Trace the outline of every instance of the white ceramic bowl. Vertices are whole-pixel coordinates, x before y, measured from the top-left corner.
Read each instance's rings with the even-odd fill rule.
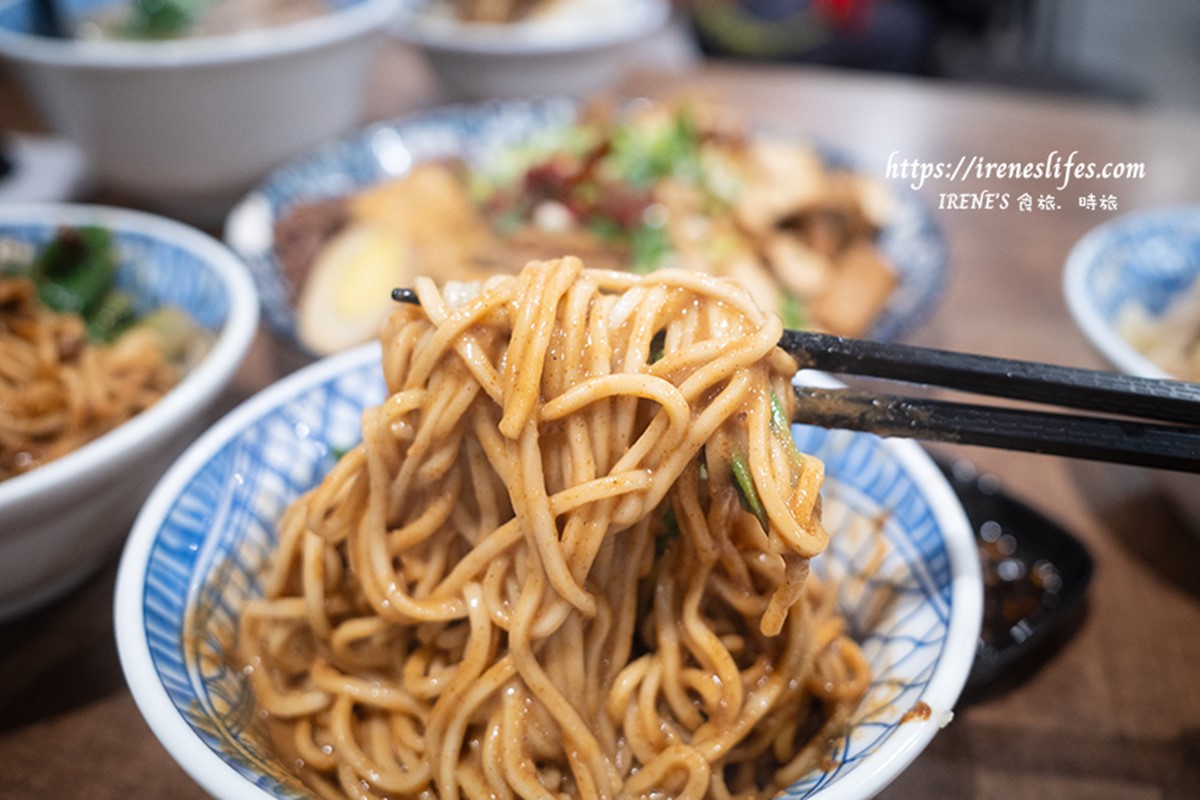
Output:
[[[8,618],[50,600],[90,574],[120,547],[143,500],[166,468],[200,431],[206,412],[239,366],[254,336],[258,320],[258,297],[245,267],[224,246],[200,232],[173,221],[133,211],[99,207],[60,205],[0,206],[0,238],[37,244],[51,239],[60,225],[98,224],[114,232],[121,263],[118,281],[140,301],[155,306],[168,302],[184,309],[197,321],[217,335],[211,350],[183,381],[148,410],[74,452],[30,472],[0,482],[0,619]]]
[[[627,65],[629,54],[642,42],[665,27],[671,12],[669,0],[560,0],[561,10],[535,19],[509,24],[468,23],[430,12],[425,0],[403,0],[401,11],[391,29],[397,38],[421,48],[435,71],[446,94],[453,99],[474,100],[496,97],[551,95],[587,96],[611,88]]]
[[[362,409],[384,400],[379,346],[373,343],[320,361],[282,380],[228,415],[190,447],[156,487],[135,524],[120,565],[114,612],[120,659],[136,702],[162,744],[196,781],[216,797],[273,798],[306,796],[268,744],[241,671],[225,649],[235,638],[239,610],[246,598],[260,594],[262,573],[276,542],[275,523],[290,502],[321,479],[339,452],[359,441]],[[958,500],[930,458],[915,443],[797,426],[794,432],[802,448],[824,458],[827,468],[825,517],[833,542],[813,567],[827,575],[850,575],[840,583],[839,603],[871,664],[874,681],[829,771],[814,771],[790,789],[787,797],[844,800],[870,798],[901,772],[949,719],[973,660],[981,620],[982,583],[975,539]],[[879,544],[879,536],[850,520],[876,520],[883,514],[887,556],[868,581],[859,579]],[[930,706],[929,719],[901,720],[919,701]]]
[[[1067,304],[1078,326],[1101,354],[1116,368],[1127,374],[1155,378],[1174,377],[1136,350],[1119,331],[1119,321],[1130,305],[1141,310],[1150,319],[1158,318],[1200,280],[1200,205],[1152,210],[1122,215],[1090,231],[1070,250],[1064,272],[1064,290]],[[1200,535],[1200,476],[1158,470],[1152,474],[1195,530]]]
[[[359,124],[367,76],[376,41],[395,12],[397,0],[330,0],[330,14],[276,28],[168,42],[58,40],[32,35],[31,0],[0,0],[0,55],[11,62],[50,124],[80,147],[96,177],[108,187],[160,209],[208,222],[218,219],[230,203],[279,163]],[[101,8],[113,0],[73,0],[70,10]]]

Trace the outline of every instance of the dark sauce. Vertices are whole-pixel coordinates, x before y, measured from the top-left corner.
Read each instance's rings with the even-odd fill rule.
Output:
[[[1062,577],[1057,566],[1037,553],[1021,547],[1020,540],[994,520],[987,520],[976,530],[985,590],[983,623],[980,636],[984,644],[992,647],[1003,648],[1027,639],[1040,619],[1061,604]]]
[[[1034,667],[1047,655],[1046,643],[1052,631],[1061,630],[1083,599],[1093,571],[1092,558],[1080,542],[1063,527],[1031,507],[1002,491],[995,475],[977,474],[968,461],[940,465],[962,502],[975,534],[984,581],[984,612],[976,656],[966,689],[975,691],[1018,670]]]
[[[900,724],[904,724],[913,721],[926,721],[930,719],[932,715],[932,710],[930,706],[923,701],[918,701],[901,717]]]

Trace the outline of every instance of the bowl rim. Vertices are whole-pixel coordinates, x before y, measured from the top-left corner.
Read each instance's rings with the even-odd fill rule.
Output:
[[[273,796],[250,783],[215,753],[194,731],[173,704],[158,677],[145,632],[144,598],[148,561],[163,522],[180,492],[202,467],[237,435],[287,402],[338,375],[379,362],[382,353],[378,342],[372,342],[323,358],[283,378],[242,403],[194,442],[162,477],[139,514],[120,560],[114,597],[114,620],[119,658],[127,681],[139,710],[162,745],[202,788],[218,797],[246,796],[267,800]],[[951,612],[944,649],[921,697],[936,713],[926,722],[908,724],[869,754],[871,769],[858,768],[818,791],[821,800],[853,800],[874,796],[896,778],[919,754],[938,731],[949,722],[973,663],[982,617],[983,585],[974,536],[960,501],[928,453],[913,441],[889,439],[880,442],[921,488],[941,532],[951,570],[950,597]]]
[[[1166,223],[1179,218],[1200,219],[1200,205],[1175,205],[1144,209],[1116,216],[1092,228],[1073,245],[1066,258],[1062,278],[1062,287],[1066,304],[1077,325],[1096,350],[1110,362],[1124,372],[1136,376],[1163,379],[1178,379],[1134,348],[1100,312],[1086,283],[1092,269],[1118,233],[1136,228],[1149,222]]]
[[[331,9],[327,14],[270,28],[161,42],[89,40],[59,40],[0,28],[0,53],[17,61],[66,68],[98,70],[185,70],[191,67],[261,61],[335,45],[382,28],[397,14],[400,0],[361,0],[351,7]],[[0,10],[23,3],[29,0],[0,0]]]
[[[481,23],[427,18],[419,9],[401,5],[390,28],[391,34],[400,41],[437,51],[485,56],[506,56],[515,57],[558,54],[605,49],[640,39],[662,28],[671,17],[671,4],[666,0],[634,0],[629,5],[633,13],[614,14],[612,22],[594,26],[571,24],[555,25],[538,21],[523,23]]]
[[[263,389],[236,407],[192,443],[162,476],[138,514],[119,560],[113,607],[114,624],[119,660],[128,686],[141,713],[158,740],[189,776],[214,797],[243,797],[273,800],[271,794],[253,785],[216,754],[196,733],[176,709],[158,676],[146,637],[143,598],[150,555],[162,524],[180,492],[201,468],[239,433],[292,398],[345,371],[381,360],[380,344],[371,342],[309,364]]]
[[[180,222],[145,212],[100,205],[35,203],[0,206],[0,229],[15,225],[39,225],[51,230],[62,225],[100,224],[117,234],[135,233],[188,250],[213,271],[228,295],[228,312],[210,352],[154,405],[110,431],[67,454],[25,474],[0,481],[0,514],[11,508],[42,501],[65,484],[105,470],[112,460],[134,452],[198,413],[228,382],[243,360],[256,333],[259,320],[259,297],[247,267],[230,249],[211,236]]]

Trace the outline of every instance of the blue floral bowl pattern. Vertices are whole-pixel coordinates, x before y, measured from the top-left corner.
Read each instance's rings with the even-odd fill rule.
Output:
[[[1151,318],[1159,317],[1200,278],[1200,205],[1151,210],[1118,217],[1092,230],[1078,242],[1069,255],[1064,276],[1064,287],[1068,304],[1078,323],[1101,352],[1124,371],[1165,377],[1165,373],[1148,361],[1116,334],[1118,317],[1128,305],[1140,308]]]
[[[60,204],[0,206],[0,262],[27,263],[62,227],[101,226],[111,233],[119,264],[115,282],[132,296],[136,310],[143,313],[162,306],[179,307],[209,332],[213,341],[206,354],[173,389],[147,410],[60,458],[31,471],[0,482],[0,621],[38,606],[76,584],[119,548],[143,500],[166,468],[201,430],[209,410],[240,364],[257,329],[259,305],[252,282],[245,268],[227,248],[200,232],[170,220],[124,209]]]
[[[153,235],[139,231],[114,229],[113,234],[119,266],[115,282],[117,287],[129,293],[133,299],[138,315],[162,306],[172,306],[183,310],[203,327],[214,333],[224,324],[230,304],[227,285],[220,276],[210,269],[200,254]],[[59,227],[57,220],[48,217],[40,221],[15,224],[0,223],[0,240],[5,248],[18,248],[31,254],[54,238]],[[88,224],[105,225],[104,213],[97,210],[94,220],[89,220]]]
[[[120,566],[115,613],[121,660],[138,705],[165,747],[198,782],[216,796],[307,797],[272,753],[258,724],[244,675],[228,658],[242,602],[260,592],[260,578],[276,540],[275,521],[294,498],[317,483],[334,462],[335,453],[358,442],[361,410],[384,399],[378,346],[373,343],[321,361],[281,381],[230,414],[187,451],[157,486],[136,524]],[[825,518],[834,542],[815,568],[840,580],[840,603],[872,665],[874,683],[828,772],[815,772],[788,790],[788,798],[863,798],[875,794],[909,763],[949,717],[972,663],[981,614],[982,586],[972,532],[954,495],[928,457],[912,443],[881,440],[865,434],[797,427],[794,432],[802,449],[819,454],[827,463]],[[923,702],[932,710],[929,719],[903,722],[905,712]],[[886,554],[881,566],[864,574],[882,546]]]
[[[380,181],[405,174],[415,163],[458,156],[473,164],[490,163],[515,144],[535,141],[573,123],[579,111],[578,100],[562,99],[496,100],[474,105],[451,105],[370,126],[351,138],[334,142],[277,170],[233,209],[226,221],[225,240],[248,264],[257,282],[267,323],[289,340],[296,343],[294,313],[287,281],[273,251],[273,224],[297,204],[340,196]],[[941,235],[924,203],[910,191],[895,195],[892,222],[881,232],[880,245],[900,276],[898,286],[868,335],[881,340],[897,340],[925,320],[940,298],[945,281],[946,249]],[[848,166],[846,159],[824,147],[819,148],[830,161]]]

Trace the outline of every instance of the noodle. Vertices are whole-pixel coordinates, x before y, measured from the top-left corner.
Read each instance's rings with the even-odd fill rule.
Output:
[[[76,314],[56,314],[38,301],[35,284],[27,278],[0,277],[0,480],[22,474],[74,450],[114,428],[153,404],[179,380],[178,370],[168,362],[153,331],[136,328],[108,346],[88,343],[84,320]]]
[[[575,258],[530,264],[518,276],[494,278],[473,298],[453,307],[427,278],[416,283],[421,305],[398,307],[383,332],[383,367],[390,398],[363,414],[363,444],[342,458],[323,483],[292,505],[280,524],[280,543],[262,598],[242,611],[238,651],[277,746],[321,797],[581,797],[766,797],[777,793],[823,761],[870,682],[865,659],[845,632],[831,591],[808,573],[808,561],[828,543],[820,518],[821,462],[798,453],[773,404],[788,413],[795,362],[775,346],[783,328],[734,283],[691,271],[667,270],[648,276],[585,269]],[[738,488],[737,463],[747,464],[753,489]]]

